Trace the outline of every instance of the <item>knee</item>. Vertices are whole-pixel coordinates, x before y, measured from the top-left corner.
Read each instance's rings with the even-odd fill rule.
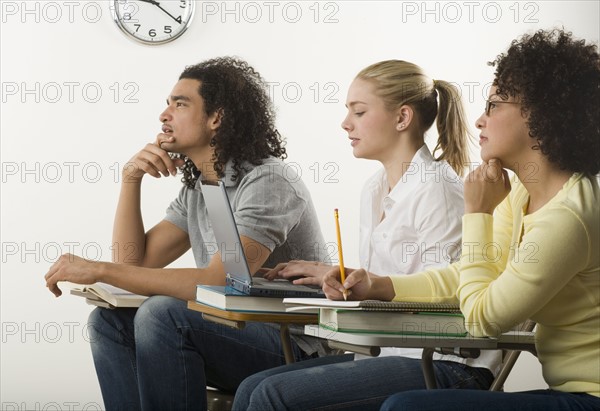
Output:
[[[103,309],[99,307],[98,307],[91,311],[88,317],[88,326],[90,329],[90,333],[94,333],[95,331],[94,329],[99,327],[100,325],[101,324],[105,322],[105,319],[102,313]]]
[[[149,336],[156,335],[158,330],[172,329],[176,327],[177,312],[187,309],[185,302],[172,297],[162,296],[152,296],[146,300],[138,309],[134,319],[134,326],[136,337],[143,335]]]
[[[101,334],[101,330],[105,322],[105,318],[102,314],[103,309],[98,307],[91,311],[88,317],[88,321],[87,326],[89,340],[90,344],[97,343]]]
[[[252,395],[257,386],[264,380],[264,376],[260,372],[250,376],[243,380],[237,389],[235,395],[234,401],[233,410],[247,410]]]
[[[135,309],[126,308],[118,309],[107,309],[98,307],[93,310],[88,317],[87,332],[92,351],[101,350],[106,343],[115,342],[126,342],[132,340],[132,320],[135,313]]]
[[[262,380],[256,384],[253,390],[249,393],[247,406],[249,410],[261,410],[265,411],[269,410],[292,409],[296,402],[293,394],[289,389],[289,384],[286,391],[286,384],[280,382],[285,381],[285,378],[277,378],[273,376]]]
[[[179,308],[182,302],[182,301],[172,297],[162,296],[152,296],[145,300],[142,305],[138,309],[134,321],[136,324],[140,323],[140,324],[157,318],[161,319],[170,317],[170,315],[174,308]]]
[[[398,411],[419,410],[423,410],[421,401],[419,399],[422,395],[422,391],[408,391],[404,392],[401,392],[388,397],[382,405],[379,411]]]
[[[101,340],[103,336],[109,337],[114,336],[115,332],[114,331],[125,327],[121,324],[124,322],[118,315],[119,313],[115,310],[98,307],[89,313],[87,327],[90,343],[96,343]]]

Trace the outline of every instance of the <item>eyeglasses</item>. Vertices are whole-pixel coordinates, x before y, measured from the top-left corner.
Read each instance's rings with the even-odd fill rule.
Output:
[[[504,103],[509,104],[521,104],[518,102],[514,102],[499,100],[488,100],[490,99],[486,100],[485,111],[486,115],[489,116],[490,116],[491,109],[493,108],[493,105],[498,104]]]

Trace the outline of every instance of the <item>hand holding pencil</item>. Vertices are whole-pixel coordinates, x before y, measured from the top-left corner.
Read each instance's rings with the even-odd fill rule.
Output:
[[[328,298],[334,300],[339,299],[340,293],[346,301],[351,293],[353,300],[378,299],[386,301],[391,301],[394,297],[394,290],[389,277],[380,277],[372,279],[370,274],[365,269],[348,269],[349,277],[346,279],[346,268],[344,264],[338,208],[334,210],[338,248],[339,262],[339,281],[338,278],[338,269],[334,267],[323,278],[323,290]],[[345,283],[348,283],[346,288]]]
[[[339,217],[338,208],[334,209],[334,214],[336,226],[337,239],[338,249],[341,283],[343,284],[345,281],[345,271],[343,258],[343,254],[341,238],[341,233],[339,221]],[[347,292],[345,289],[343,293],[344,300],[347,300]]]
[[[362,300],[371,299],[385,301],[390,301],[394,299],[395,295],[394,289],[390,277],[384,276],[377,276],[369,273],[364,269],[355,269],[344,267],[345,279],[341,280],[341,267],[333,267],[323,278],[323,284],[322,288],[327,298],[331,300],[339,300],[343,297],[353,300]]]

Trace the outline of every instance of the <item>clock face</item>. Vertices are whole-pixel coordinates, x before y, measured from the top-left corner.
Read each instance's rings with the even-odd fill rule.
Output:
[[[183,34],[190,24],[194,13],[195,0],[113,0],[113,17],[116,23],[123,32],[130,37],[145,44],[162,44],[174,40]]]

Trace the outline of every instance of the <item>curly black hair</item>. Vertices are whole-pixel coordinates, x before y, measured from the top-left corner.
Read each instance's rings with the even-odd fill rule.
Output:
[[[284,159],[288,156],[281,136],[275,127],[275,116],[273,107],[267,92],[267,85],[258,72],[245,61],[232,57],[221,57],[208,60],[195,65],[186,67],[178,79],[193,79],[201,82],[198,92],[203,99],[206,114],[210,115],[218,111],[222,114],[221,122],[211,143],[214,148],[214,170],[221,179],[225,174],[225,164],[232,159],[234,172],[231,178],[234,182],[243,170],[243,163],[247,162],[254,165],[262,164],[262,160],[268,157]],[[193,162],[188,158],[184,158],[185,163],[181,168],[184,175],[182,181],[188,188],[193,188],[200,174]]]
[[[600,171],[600,62],[597,45],[591,44],[573,38],[572,33],[556,29],[548,31],[540,30],[531,35],[525,35],[513,41],[507,52],[500,55],[488,65],[496,66],[495,78],[493,83],[497,88],[497,94],[504,98],[515,97],[520,100],[523,114],[529,114],[528,124],[531,137],[537,140],[537,146],[549,160],[564,170],[595,175]]]

